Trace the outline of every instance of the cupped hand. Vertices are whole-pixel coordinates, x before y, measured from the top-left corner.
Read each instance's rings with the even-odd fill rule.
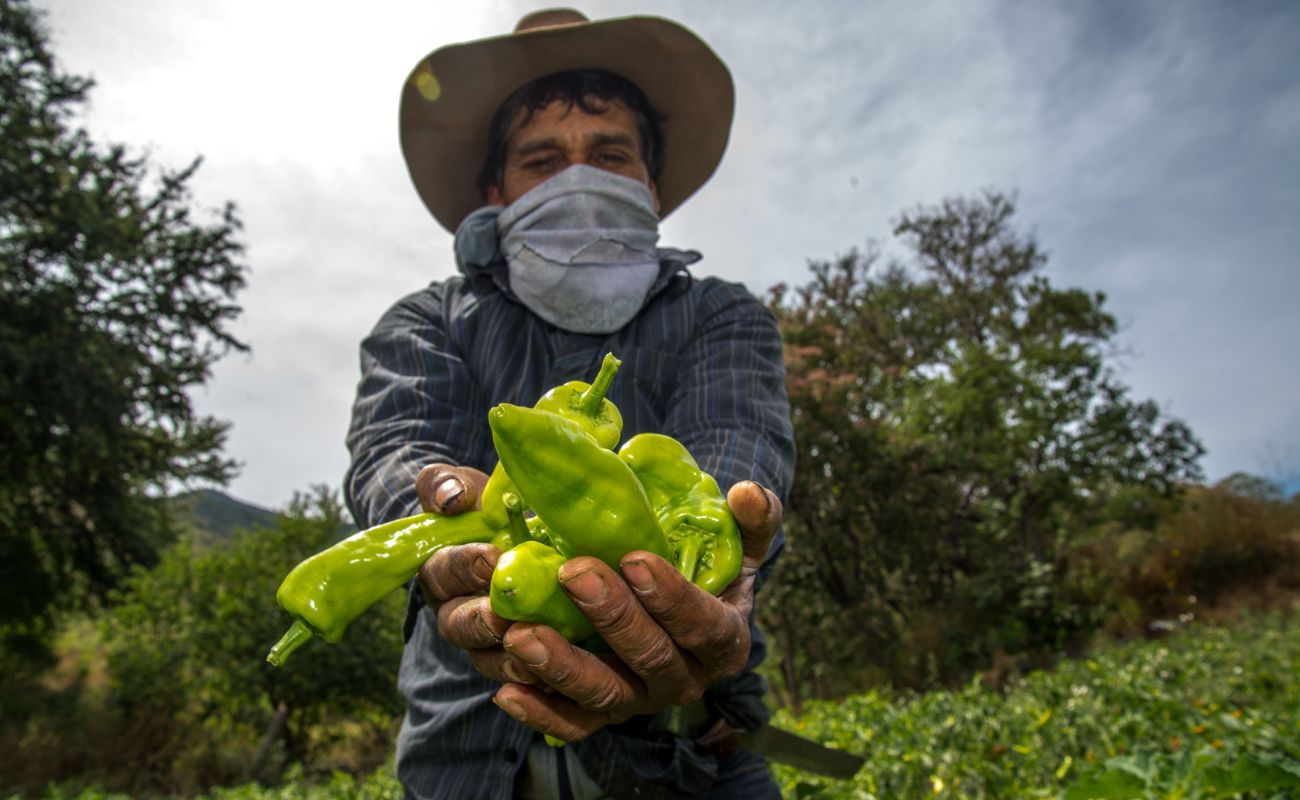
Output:
[[[607,724],[693,702],[712,684],[741,670],[750,654],[749,615],[753,605],[753,581],[783,516],[780,501],[772,492],[749,480],[733,486],[726,499],[740,527],[744,548],[743,570],[719,597],[714,597],[688,581],[669,562],[647,551],[633,551],[620,560],[621,575],[597,559],[582,556],[565,562],[559,574],[562,585],[613,652],[596,654],[572,645],[548,626],[520,622],[501,629],[505,655],[514,671],[525,670],[529,680],[508,683],[496,692],[494,702],[515,719],[537,730],[566,741],[580,740]]]
[[[417,580],[426,603],[437,612],[438,632],[447,641],[468,651],[473,665],[483,674],[500,681],[533,682],[533,677],[526,668],[518,666],[502,646],[503,639],[512,622],[493,613],[487,593],[501,550],[485,542],[442,548],[419,568]],[[488,476],[477,469],[445,464],[431,464],[421,470],[416,479],[417,493],[423,510],[446,515],[455,515],[478,508]]]

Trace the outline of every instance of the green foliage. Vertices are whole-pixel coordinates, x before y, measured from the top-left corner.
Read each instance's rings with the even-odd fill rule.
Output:
[[[102,614],[98,636],[105,678],[99,692],[72,694],[65,713],[38,715],[0,741],[0,773],[24,786],[39,786],[51,779],[76,774],[107,788],[191,794],[254,779],[273,780],[287,764],[301,764],[312,778],[321,770],[370,771],[388,757],[402,706],[394,685],[402,647],[403,592],[395,592],[351,626],[343,641],[333,646],[317,640],[302,649],[287,667],[276,669],[265,662],[266,652],[292,621],[274,602],[277,585],[297,562],[339,540],[345,515],[336,494],[318,486],[312,495],[298,495],[274,528],[244,532],[225,547],[196,547],[185,540],[165,550],[159,563],[151,569],[137,568],[112,596],[112,606]]]
[[[270,787],[255,783],[225,788],[217,788],[206,794],[196,796],[193,800],[398,800],[404,795],[391,767],[384,767],[361,779],[338,771],[320,780],[306,780],[300,770],[291,772],[286,782],[280,786]],[[69,785],[54,785],[39,796],[44,800],[135,800],[132,795],[105,791],[95,788],[82,789]],[[8,800],[20,800],[21,796],[15,795]]]
[[[232,764],[231,740],[254,744],[278,708],[285,711],[283,726],[284,758],[308,764],[330,746],[330,742],[312,740],[308,731],[331,715],[376,717],[385,729],[401,710],[395,690],[396,668],[401,653],[400,614],[405,605],[397,592],[385,603],[383,611],[359,620],[340,644],[312,643],[291,666],[278,670],[265,662],[266,652],[293,620],[274,605],[277,585],[298,561],[338,541],[344,513],[336,495],[319,486],[311,498],[298,496],[276,530],[249,533],[237,538],[228,548],[197,552],[183,545],[169,550],[155,569],[137,572],[124,584],[104,622],[112,701],[131,718],[173,724],[154,728],[155,736],[147,745],[138,738],[131,745],[138,755],[169,765],[176,761],[163,755],[184,753],[211,764],[217,774],[205,777],[200,786],[219,783],[247,768],[247,762]],[[210,741],[212,751],[195,753],[195,739]],[[159,786],[173,785],[174,775],[157,775]]]
[[[1160,642],[1134,644],[1099,653],[1086,660],[1064,662],[1054,671],[1033,673],[999,693],[974,682],[961,690],[917,695],[877,690],[834,703],[814,702],[803,716],[779,711],[774,721],[834,747],[864,755],[869,760],[852,783],[822,779],[780,765],[774,769],[786,796],[834,798],[958,797],[965,798],[1038,798],[1112,796],[1156,798],[1235,796],[1243,791],[1277,792],[1300,781],[1300,615],[1273,615],[1228,628],[1204,628]],[[1132,790],[1132,794],[1103,794],[1104,788]]]
[[[1103,798],[1184,798],[1189,797],[1222,798],[1237,797],[1246,792],[1275,792],[1279,790],[1300,788],[1300,768],[1287,761],[1279,764],[1277,759],[1243,755],[1230,763],[1211,748],[1203,748],[1197,753],[1185,748],[1172,756],[1156,756],[1148,753],[1132,756],[1119,756],[1108,760],[1103,770],[1076,781],[1063,795],[1063,800],[1091,800]]]
[[[356,778],[344,773],[334,773],[325,781],[305,783],[300,780],[292,780],[279,787],[269,788],[254,784],[226,789],[218,789],[200,800],[398,800],[403,797],[402,788],[391,768],[383,768],[364,778]]]
[[[102,598],[132,563],[149,564],[174,529],[164,507],[152,499],[175,482],[228,480],[234,464],[220,454],[227,425],[195,413],[185,390],[206,380],[212,363],[230,349],[245,349],[225,327],[240,312],[232,297],[245,284],[235,211],[228,205],[210,223],[194,220],[187,186],[199,163],[155,175],[143,158],[130,156],[122,146],[100,146],[73,123],[92,83],[63,73],[56,66],[39,16],[25,0],[0,0],[0,315],[0,553],[0,650],[38,650],[54,609]]]
[[[911,259],[881,268],[879,254],[854,252],[832,263],[812,264],[813,280],[794,290],[776,286],[770,299],[787,345],[788,382],[799,454],[785,525],[791,547],[759,610],[782,647],[787,689],[795,697],[805,686],[825,697],[883,678],[915,687],[949,681],[1000,652],[1054,651],[1099,625],[1096,609],[1066,578],[1070,538],[1086,529],[1111,491],[1132,486],[1162,501],[1174,496],[1180,482],[1196,478],[1201,447],[1183,423],[1163,417],[1154,403],[1132,401],[1106,362],[1117,327],[1100,294],[1053,287],[1042,272],[1046,259],[1035,241],[1012,228],[1013,203],[992,194],[904,214],[895,229]]]

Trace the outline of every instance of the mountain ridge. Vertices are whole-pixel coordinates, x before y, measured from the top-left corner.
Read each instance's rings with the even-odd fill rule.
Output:
[[[189,491],[172,497],[174,506],[192,528],[202,536],[217,542],[226,543],[240,531],[275,527],[281,515],[277,512],[235,498],[217,489],[204,488]]]

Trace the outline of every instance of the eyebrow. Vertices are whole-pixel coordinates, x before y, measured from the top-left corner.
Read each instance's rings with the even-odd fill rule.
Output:
[[[588,134],[585,138],[585,143],[590,146],[619,145],[635,148],[635,143],[632,137],[626,134],[597,133]],[[516,157],[524,157],[547,149],[562,149],[561,142],[558,137],[549,137],[544,139],[523,143],[515,152]]]

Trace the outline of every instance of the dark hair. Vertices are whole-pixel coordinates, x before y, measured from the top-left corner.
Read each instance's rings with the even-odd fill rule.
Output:
[[[516,90],[498,108],[492,120],[488,135],[488,154],[478,177],[478,189],[485,195],[490,186],[499,186],[503,180],[507,145],[515,132],[529,123],[537,113],[554,102],[563,102],[571,110],[575,105],[586,114],[602,115],[612,101],[620,103],[632,112],[636,120],[644,162],[651,179],[657,180],[663,167],[663,145],[660,124],[662,116],[652,108],[642,91],[630,81],[616,74],[601,70],[572,70],[551,74],[535,80]]]

